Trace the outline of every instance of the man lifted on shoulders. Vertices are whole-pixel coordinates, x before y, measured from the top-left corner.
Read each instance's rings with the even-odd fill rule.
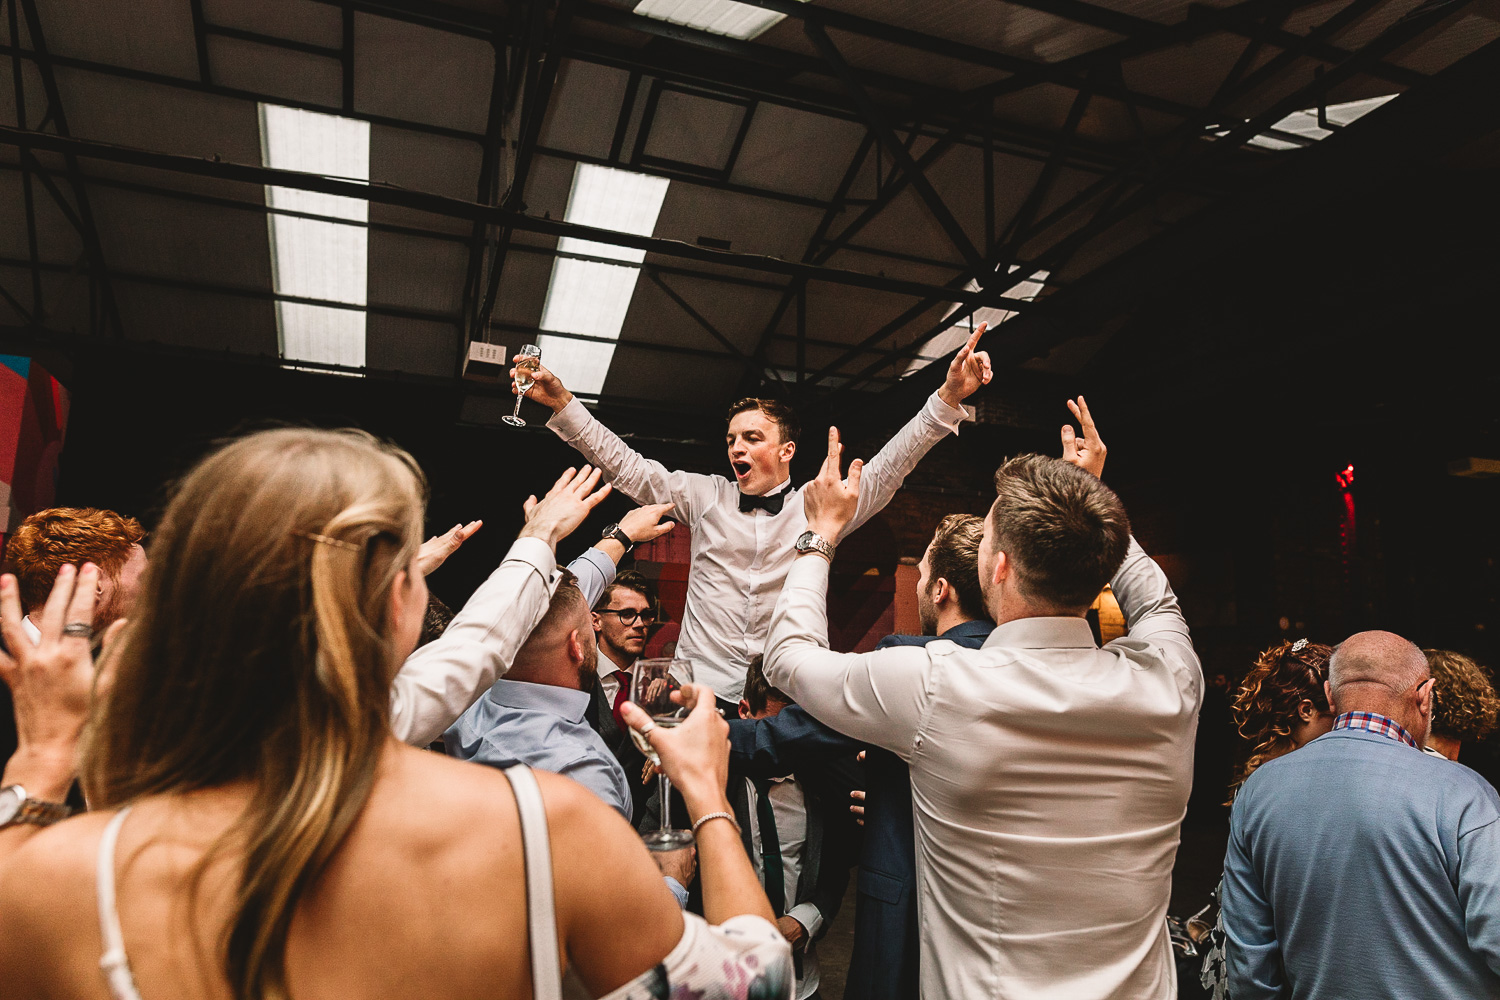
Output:
[[[675,503],[674,516],[691,530],[691,559],[684,617],[677,655],[693,661],[696,681],[711,687],[722,701],[738,704],[750,661],[762,653],[776,600],[795,556],[794,542],[808,528],[801,493],[790,485],[790,464],[796,449],[799,426],[794,410],[777,400],[746,398],[729,407],[726,445],[734,479],[671,470],[639,454],[591,415],[547,368],[537,368],[529,397],[554,410],[547,426],[599,468],[614,487],[638,503]],[[852,532],[884,507],[920,459],[967,416],[960,403],[992,378],[989,356],[974,349],[986,326],[981,325],[953,358],[944,384],[922,408],[866,465],[859,505],[844,533]]]

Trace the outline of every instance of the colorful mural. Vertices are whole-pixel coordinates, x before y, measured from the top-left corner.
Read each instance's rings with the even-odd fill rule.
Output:
[[[56,490],[59,458],[63,447],[70,400],[69,393],[53,375],[29,357],[0,354],[0,545],[13,528],[29,514],[52,505]]]

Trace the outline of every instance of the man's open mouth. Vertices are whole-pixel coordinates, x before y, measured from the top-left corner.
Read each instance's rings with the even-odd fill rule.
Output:
[[[750,463],[741,461],[734,461],[731,463],[737,478],[743,478],[748,475],[752,468]]]

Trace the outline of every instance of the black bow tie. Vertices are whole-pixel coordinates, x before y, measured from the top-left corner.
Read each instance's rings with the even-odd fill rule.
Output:
[[[739,510],[743,513],[752,513],[757,508],[765,510],[768,514],[773,516],[779,514],[783,508],[786,496],[793,491],[789,489],[775,494],[756,496],[749,495],[742,492],[739,496]]]

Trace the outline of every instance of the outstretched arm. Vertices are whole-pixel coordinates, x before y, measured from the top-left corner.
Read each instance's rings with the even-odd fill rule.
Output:
[[[799,705],[791,705],[775,715],[760,719],[729,719],[730,758],[735,769],[751,777],[768,778],[784,777],[803,767],[858,753],[865,745],[839,733],[820,722]]]
[[[769,683],[785,692],[816,718],[851,738],[884,747],[907,759],[926,700],[929,659],[923,647],[900,646],[863,654],[840,654],[827,649],[827,587],[830,562],[816,553],[799,554],[788,575],[772,617],[765,655],[765,672]],[[841,448],[836,427],[829,429],[829,452],[820,473],[803,491],[809,529],[827,540],[838,538],[855,513],[861,488],[862,462],[851,462],[848,480],[840,479]]]
[[[555,549],[558,542],[572,532],[610,491],[608,486],[596,489],[601,474],[586,467],[580,470],[568,469],[541,502],[531,496],[525,504],[527,523],[499,567],[462,608],[442,636],[415,651],[402,666],[391,686],[391,727],[397,738],[420,747],[439,737],[486,689],[507,672],[517,651],[548,608],[557,583]]]
[[[845,531],[853,531],[885,506],[923,456],[948,433],[957,433],[959,423],[967,417],[961,402],[993,378],[988,353],[975,350],[987,326],[982,323],[953,358],[943,387],[927,400],[922,409],[866,464],[860,502]]]
[[[690,524],[712,501],[715,491],[714,477],[669,470],[659,462],[645,458],[597,420],[565,387],[555,373],[540,365],[534,372],[530,398],[552,409],[554,414],[547,424],[561,439],[580,452],[592,464],[602,470],[606,479],[625,495],[640,504],[676,504],[676,517]]]

